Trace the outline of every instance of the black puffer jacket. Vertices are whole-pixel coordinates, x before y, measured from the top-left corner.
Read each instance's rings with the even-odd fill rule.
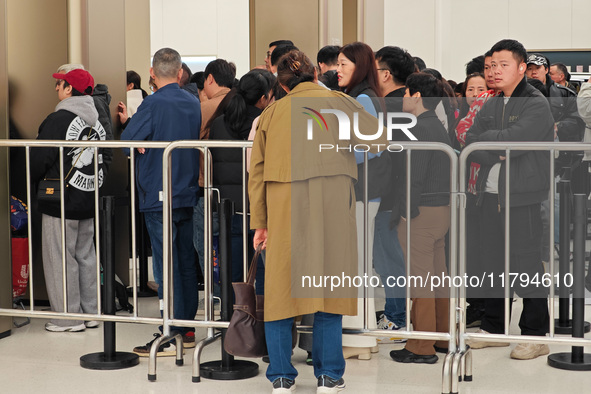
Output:
[[[233,200],[235,207],[235,212],[243,212],[242,187],[242,164],[243,162],[242,149],[236,148],[212,148],[211,152],[213,160],[213,187],[220,190],[220,198],[227,198]],[[247,140],[254,119],[260,115],[262,111],[258,108],[253,106],[247,106],[247,116],[240,130],[237,132],[232,131],[226,121],[224,115],[220,116],[213,121],[210,131],[209,140]]]
[[[511,97],[505,106],[503,95],[489,99],[480,112],[476,115],[473,126],[469,130],[466,137],[467,145],[477,142],[497,142],[501,141],[518,142],[534,142],[553,141],[554,132],[553,130],[554,122],[548,101],[539,91],[527,83],[525,76],[515,89]],[[548,198],[549,184],[549,157],[547,152],[518,150],[511,152],[510,181],[510,203],[512,207],[528,205],[541,202]],[[506,161],[501,161],[500,156],[504,156],[505,152],[476,151],[471,156],[471,160],[481,164],[480,173],[476,184],[480,202],[483,194],[491,167],[497,163],[501,163],[498,186],[500,206],[505,206],[505,169]]]

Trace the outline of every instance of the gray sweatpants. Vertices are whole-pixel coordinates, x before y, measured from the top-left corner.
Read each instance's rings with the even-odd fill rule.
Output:
[[[93,238],[94,232],[94,219],[76,220],[65,220],[66,231],[66,260],[67,304],[68,312],[75,313],[97,313],[97,287],[96,256]],[[63,312],[64,308],[62,277],[61,219],[42,214],[42,249],[43,265],[47,291],[52,311]],[[61,320],[55,319],[50,321],[56,325],[65,326],[79,325],[84,322],[80,320]]]

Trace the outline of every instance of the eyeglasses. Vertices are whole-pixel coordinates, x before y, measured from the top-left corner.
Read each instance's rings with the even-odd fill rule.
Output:
[[[60,86],[64,80],[60,79],[58,79],[55,84],[55,86],[56,88]]]
[[[267,58],[270,58],[272,53],[269,51],[267,51],[266,54]]]
[[[381,71],[379,70],[388,71],[390,72],[390,69],[386,68],[379,68],[376,70]]]

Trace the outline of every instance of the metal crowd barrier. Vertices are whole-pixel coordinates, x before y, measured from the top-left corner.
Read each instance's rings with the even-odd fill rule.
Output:
[[[208,141],[173,141],[165,150],[163,156],[163,189],[164,221],[163,234],[169,242],[164,242],[163,258],[164,266],[164,283],[165,305],[163,313],[164,325],[164,340],[170,337],[170,326],[199,327],[194,321],[180,320],[174,318],[173,314],[170,275],[167,271],[171,268],[172,251],[169,246],[172,238],[171,228],[172,210],[171,206],[172,192],[170,187],[171,171],[171,155],[173,150],[191,148],[200,149],[204,154],[204,201],[205,221],[204,226],[205,262],[211,261],[211,213],[212,185],[211,158],[208,152],[210,148],[241,148],[243,152],[243,161],[246,161],[246,150],[252,146],[252,141]],[[449,351],[444,360],[442,376],[442,393],[449,393],[452,385],[452,368],[457,344],[456,319],[457,297],[452,287],[450,297],[449,332],[422,332],[409,330],[409,326],[404,330],[396,331],[396,336],[409,339],[419,339],[449,341]],[[435,150],[444,152],[450,158],[450,207],[458,207],[457,170],[457,155],[453,149],[445,144],[424,142],[395,143],[402,146],[407,153],[407,178],[410,179],[410,161],[413,150]],[[375,316],[368,316],[368,304],[371,300],[366,286],[364,293],[363,327],[356,329],[344,329],[343,333],[370,336],[391,336],[392,333],[385,330],[369,330],[368,325],[369,319],[375,319]],[[199,381],[200,356],[203,347],[214,342],[217,338],[212,328],[227,327],[227,323],[218,322],[209,326],[207,337],[197,344],[193,362],[193,381]],[[206,321],[212,320],[212,299],[211,264],[205,264],[205,311]],[[450,241],[450,262],[457,260],[457,210],[451,208]],[[365,272],[371,272],[372,264],[368,258],[368,225],[367,204],[365,204],[364,243],[364,264]],[[246,215],[243,215],[243,252],[244,276],[247,271],[247,240]],[[243,201],[246,208],[246,166],[243,164]],[[406,320],[410,323],[410,288],[407,286],[407,301]],[[410,184],[407,179],[407,218],[410,217]],[[150,355],[150,373],[155,376],[155,356]],[[407,221],[407,250],[410,251],[410,221]],[[454,277],[457,273],[456,264],[450,263],[450,276]],[[299,332],[311,332],[311,326],[298,326]],[[407,273],[410,272],[410,259],[406,260]],[[366,161],[364,178],[367,183],[367,161]],[[367,201],[367,187],[365,187],[365,201]]]
[[[463,369],[465,377],[469,377],[468,381],[472,381],[472,350],[465,344],[469,340],[483,340],[489,342],[510,342],[581,346],[591,346],[591,339],[559,337],[555,337],[555,277],[555,258],[551,257],[549,263],[549,267],[551,282],[549,292],[549,313],[550,319],[549,336],[509,335],[510,315],[510,286],[505,286],[504,297],[505,301],[504,334],[479,334],[466,332],[466,287],[460,287],[459,292],[458,323],[458,334],[459,344],[452,368],[452,393],[458,393],[458,377]],[[469,145],[461,153],[459,159],[460,195],[465,197],[467,184],[466,180],[468,160],[468,156],[476,150],[505,151],[506,162],[505,169],[505,191],[506,207],[510,207],[510,185],[509,178],[511,162],[510,151],[547,151],[549,155],[550,173],[549,184],[549,245],[554,245],[555,183],[555,154],[559,152],[591,150],[591,144],[578,142],[488,142]],[[459,238],[459,261],[458,274],[462,276],[467,273],[466,266],[466,206],[465,199],[459,210],[460,229]],[[505,283],[508,283],[507,278],[510,271],[510,237],[509,228],[510,209],[505,209]]]
[[[33,209],[30,185],[30,162],[31,148],[44,148],[55,147],[59,148],[60,168],[60,179],[64,179],[63,157],[65,148],[71,147],[86,148],[109,148],[113,149],[130,148],[131,162],[131,181],[135,185],[134,157],[136,148],[164,148],[169,144],[165,142],[155,142],[143,141],[139,142],[123,141],[74,141],[52,140],[0,140],[0,147],[19,147],[25,149],[26,158],[27,203],[29,211],[28,229],[29,267],[29,281],[28,285],[30,304],[28,310],[0,309],[0,315],[5,316],[61,319],[90,320],[150,324],[157,325],[162,323],[162,318],[140,317],[136,308],[131,316],[117,316],[107,315],[102,313],[100,281],[101,276],[100,264],[97,264],[97,314],[42,311],[35,309],[35,295],[34,291],[35,273],[33,267],[33,238],[32,223]],[[62,288],[64,300],[63,310],[67,312],[67,281],[65,245],[65,224],[64,189],[61,187],[61,238],[63,279]],[[135,238],[135,188],[131,187],[132,242],[132,259],[134,263],[132,267],[132,280],[134,305],[137,305],[137,276]],[[99,199],[100,189],[95,187],[94,197],[95,201],[95,222],[96,256],[97,262],[100,262]],[[94,149],[94,179],[95,185],[99,185],[98,172],[98,149]]]
[[[98,310],[96,314],[39,311],[35,310],[33,289],[34,277],[32,262],[32,226],[29,220],[29,292],[31,304],[28,310],[0,309],[1,316],[91,320],[163,325],[163,341],[171,338],[170,326],[207,328],[207,336],[197,344],[193,359],[193,378],[199,377],[200,356],[204,347],[218,339],[220,334],[215,332],[214,328],[228,328],[228,322],[213,321],[213,301],[211,264],[205,264],[205,315],[203,320],[179,320],[174,317],[171,267],[172,259],[171,238],[172,201],[170,160],[173,149],[199,149],[204,153],[205,179],[204,203],[205,207],[204,239],[205,243],[205,262],[211,262],[211,246],[212,228],[211,203],[213,196],[210,148],[241,148],[246,162],[246,150],[252,146],[252,141],[187,141],[165,142],[137,141],[71,141],[3,140],[0,145],[4,147],[25,147],[27,162],[27,182],[30,183],[30,148],[41,147],[59,147],[61,159],[65,147],[130,148],[131,168],[132,261],[132,284],[134,304],[137,306],[137,278],[135,238],[135,182],[134,157],[136,148],[163,148],[163,233],[166,241],[163,245],[164,310],[162,318],[141,317],[136,306],[132,316],[106,315],[101,313],[101,289],[97,284]],[[398,142],[407,152],[407,217],[410,217],[410,189],[408,184],[412,152],[416,150],[436,150],[444,152],[450,158],[450,200],[451,212],[449,262],[449,277],[462,276],[466,273],[466,229],[465,218],[466,168],[468,155],[475,150],[504,150],[506,154],[506,170],[508,175],[511,163],[510,152],[514,150],[532,150],[549,151],[551,178],[550,191],[550,238],[552,246],[554,237],[554,154],[559,151],[572,151],[591,150],[591,144],[575,143],[480,143],[467,146],[458,158],[454,150],[445,144],[422,142]],[[550,337],[509,335],[508,307],[505,313],[505,333],[501,335],[481,335],[465,332],[466,287],[450,289],[450,322],[448,332],[420,332],[407,329],[395,332],[401,338],[449,341],[449,349],[442,366],[442,393],[457,393],[459,372],[471,377],[472,363],[471,351],[466,345],[466,341],[471,339],[501,342],[520,342],[580,346],[591,346],[591,340],[555,337],[553,324],[550,328]],[[375,316],[368,316],[368,288],[364,292],[364,325],[358,329],[346,329],[344,333],[368,336],[391,336],[384,330],[369,330],[368,323]],[[371,263],[368,259],[368,229],[367,204],[365,204],[364,243],[365,249],[364,262],[365,272],[371,272]],[[246,274],[248,240],[247,215],[243,214],[243,262]],[[155,378],[156,372],[155,352],[150,357],[148,375]],[[243,203],[246,208],[246,164],[243,168]],[[407,288],[407,322],[410,322],[410,288]],[[62,214],[62,250],[65,249],[65,221]],[[407,250],[410,251],[410,220],[407,224]],[[508,270],[509,243],[506,231],[506,270]],[[94,149],[95,174],[98,173],[98,150]],[[66,276],[64,278],[64,310],[67,310]],[[100,261],[99,232],[96,230],[97,244],[97,261]],[[550,302],[550,322],[555,318],[554,304]],[[95,190],[95,211],[98,211],[99,190]],[[310,326],[298,326],[299,332],[311,332]],[[29,189],[27,197],[27,204],[31,210],[31,193]],[[406,260],[407,276],[410,271],[411,260]],[[97,263],[97,283],[100,283],[100,269]],[[554,272],[554,262],[551,258],[549,271]],[[510,191],[507,184],[506,197],[509,205]],[[550,298],[554,298],[554,286],[550,287]],[[509,210],[506,210],[506,227],[509,223]],[[59,174],[64,177],[63,159]],[[65,269],[65,253],[61,262]],[[98,185],[98,174],[94,182]],[[97,230],[99,225],[97,220],[95,224]],[[365,171],[367,181],[367,164]]]

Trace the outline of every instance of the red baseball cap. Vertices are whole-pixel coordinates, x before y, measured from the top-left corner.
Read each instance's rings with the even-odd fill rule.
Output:
[[[59,73],[54,73],[53,78],[66,80],[75,90],[86,95],[91,95],[94,87],[94,80],[92,76],[88,71],[81,69],[75,69],[65,74]],[[86,90],[90,87],[90,94]]]

